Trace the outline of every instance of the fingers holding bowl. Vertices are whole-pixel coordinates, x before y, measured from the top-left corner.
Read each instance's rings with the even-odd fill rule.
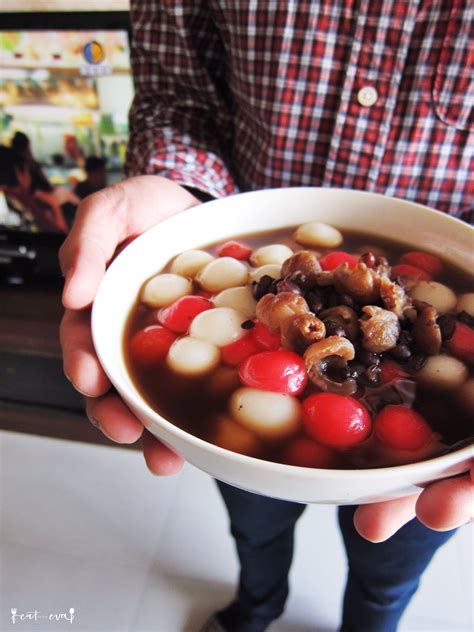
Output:
[[[172,475],[181,471],[184,459],[164,445],[150,433],[146,431],[141,423],[133,414],[120,397],[113,392],[101,397],[86,399],[86,413],[92,424],[97,427],[112,441],[123,444],[131,444],[136,442],[141,436],[143,452],[146,464],[152,474],[162,476]]]
[[[459,477],[442,480],[427,487],[418,498],[416,505],[416,513],[419,520],[428,527],[437,531],[446,531],[456,528],[474,520],[474,464],[470,473]]]
[[[70,310],[66,310],[60,325],[60,340],[63,353],[63,365],[65,374],[79,392],[87,397],[98,397],[105,394],[110,389],[110,381],[101,366],[94,349],[90,325],[90,311],[84,311],[78,312]]]
[[[149,432],[145,430],[142,436],[142,447],[145,460],[147,467],[153,474],[161,476],[173,475],[180,471],[184,462],[183,458],[165,446]]]
[[[61,268],[65,278],[65,285],[63,293],[63,304],[68,309],[82,309],[89,306],[93,301],[108,264],[112,259],[118,246],[135,237],[164,219],[189,207],[199,204],[198,200],[182,187],[176,183],[158,176],[138,176],[112,185],[86,198],[79,206],[73,226],[59,252]]]
[[[359,535],[369,541],[375,543],[383,542],[393,535],[408,522],[415,517],[415,508],[418,497],[418,494],[408,496],[388,501],[380,502],[359,506],[354,515],[354,525]]]
[[[74,224],[68,236],[61,247],[59,253],[59,258],[62,271],[65,277],[65,283],[63,293],[63,303],[66,308],[73,309],[82,309],[89,306],[92,302],[105,272],[106,266],[112,257],[117,246],[124,237],[122,226],[123,222],[119,219],[123,213],[119,210],[125,205],[123,194],[119,195],[121,189],[117,187],[111,187],[87,198],[79,206]]]
[[[429,485],[421,493],[393,500],[358,506],[354,516],[354,525],[360,536],[374,543],[385,541],[416,516],[426,527],[436,531],[448,531],[459,527],[474,520],[474,464],[470,472],[464,475],[452,478],[444,479]]]
[[[133,414],[120,397],[114,393],[109,393],[101,397],[86,399],[86,412],[91,422],[97,427],[110,439],[118,443],[127,444],[135,443],[142,435],[144,429],[142,424]]]
[[[118,395],[109,391],[110,383],[95,353],[91,335],[89,310],[78,312],[66,309],[60,328],[60,335],[63,352],[64,371],[76,389],[86,396],[86,413],[91,422],[97,427],[111,440],[119,443],[128,444],[136,442],[141,436],[143,432],[143,426]]]

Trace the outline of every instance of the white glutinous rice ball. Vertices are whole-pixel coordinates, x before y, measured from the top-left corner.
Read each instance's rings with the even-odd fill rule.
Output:
[[[210,262],[197,274],[196,279],[203,289],[212,292],[219,292],[225,289],[245,285],[248,279],[249,271],[245,264],[231,257],[220,257]]]
[[[279,279],[281,276],[281,265],[275,264],[267,264],[254,269],[250,272],[250,280],[253,282],[257,282],[264,276],[269,276],[275,279]]]
[[[295,240],[303,245],[316,247],[329,248],[333,248],[339,246],[343,243],[343,237],[339,230],[325,223],[315,221],[304,224],[298,227],[294,235]]]
[[[467,379],[468,375],[468,369],[461,361],[449,355],[443,354],[428,357],[426,362],[422,368],[415,374],[415,379],[420,382],[423,386],[431,388],[435,390],[453,390],[460,387]]]
[[[412,299],[424,302],[434,307],[438,312],[441,315],[445,314],[450,311],[456,306],[457,300],[456,294],[447,286],[438,282],[432,281],[419,281],[411,291],[409,292]]]
[[[232,419],[224,415],[220,415],[216,421],[216,425],[213,437],[213,442],[218,446],[244,455],[253,456],[257,455],[261,447],[261,441],[254,432],[242,425],[237,423]]]
[[[468,314],[472,317],[474,317],[474,292],[470,292],[472,293],[467,293],[463,294],[458,297],[455,310],[457,313],[464,312]]]
[[[276,392],[266,391],[248,387],[242,387],[234,392],[230,399],[230,411],[233,418],[239,423],[250,429],[262,438],[272,440],[281,440],[294,434],[300,427],[302,408],[298,399],[289,395]]]
[[[235,309],[226,307],[217,307],[202,312],[195,317],[191,324],[189,331],[190,335],[196,338],[217,346],[222,347],[236,340],[247,333],[240,325],[246,320],[246,317]]]
[[[190,278],[194,278],[201,269],[215,258],[212,255],[202,250],[188,250],[178,255],[173,261],[171,267],[171,272],[177,274]]]
[[[220,361],[220,351],[218,347],[205,341],[194,338],[190,336],[185,336],[176,340],[170,347],[166,360],[169,367],[175,372],[188,377],[198,377],[206,374],[216,368]]]
[[[228,288],[213,297],[212,301],[216,307],[230,307],[237,310],[248,319],[255,317],[257,301],[254,298],[250,286],[246,286],[242,287]]]
[[[141,300],[146,304],[152,307],[166,307],[178,299],[192,292],[192,284],[189,279],[173,273],[163,273],[155,276],[147,281],[142,291]]]
[[[282,265],[284,261],[293,255],[292,249],[285,245],[281,244],[271,244],[269,245],[263,246],[255,250],[250,257],[250,262],[252,266],[257,267],[269,264],[277,264]]]

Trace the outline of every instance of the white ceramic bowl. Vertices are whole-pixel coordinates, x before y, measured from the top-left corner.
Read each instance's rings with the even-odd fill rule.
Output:
[[[111,381],[130,408],[149,431],[195,466],[217,478],[241,488],[273,497],[305,503],[356,504],[384,500],[417,492],[430,481],[459,474],[467,470],[474,456],[474,446],[468,446],[449,454],[414,464],[367,470],[330,470],[305,468],[273,463],[227,451],[193,436],[180,429],[151,409],[135,388],[127,371],[122,350],[122,340],[126,318],[137,298],[140,287],[145,280],[162,269],[171,258],[182,251],[244,234],[296,225],[313,220],[321,220],[342,229],[362,231],[369,236],[386,236],[398,239],[409,246],[437,253],[468,272],[474,269],[474,230],[462,222],[420,205],[375,194],[348,190],[305,187],[267,190],[242,194],[204,204],[168,219],[136,239],[111,264],[99,289],[92,311],[92,328],[95,347],[100,360]]]

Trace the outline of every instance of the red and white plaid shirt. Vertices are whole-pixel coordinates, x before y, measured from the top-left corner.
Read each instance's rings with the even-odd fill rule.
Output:
[[[128,162],[128,174],[157,173],[217,197],[244,190],[297,185],[307,185],[363,189],[417,201],[467,219],[474,208],[474,6],[471,0],[357,0],[132,0],[133,48],[132,58],[137,94],[131,112],[131,137]]]

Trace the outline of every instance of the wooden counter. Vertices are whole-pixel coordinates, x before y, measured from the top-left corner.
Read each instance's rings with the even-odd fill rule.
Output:
[[[0,429],[31,433],[46,436],[116,446],[90,424],[84,413],[83,397],[76,392],[64,375],[59,340],[59,325],[63,311],[61,303],[61,287],[0,286]]]

